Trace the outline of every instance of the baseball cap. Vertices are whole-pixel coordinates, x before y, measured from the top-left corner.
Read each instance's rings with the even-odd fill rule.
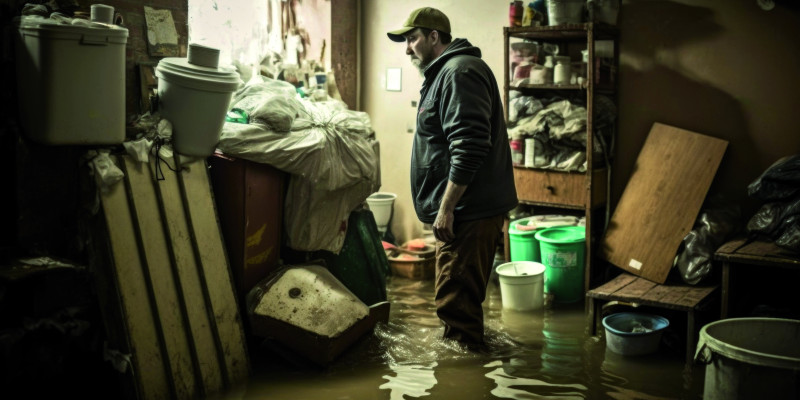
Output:
[[[403,35],[416,28],[425,28],[445,33],[450,33],[450,23],[448,17],[438,9],[427,7],[423,7],[413,11],[402,25],[402,28],[390,31],[387,34],[390,39],[396,42],[404,42],[405,39]]]

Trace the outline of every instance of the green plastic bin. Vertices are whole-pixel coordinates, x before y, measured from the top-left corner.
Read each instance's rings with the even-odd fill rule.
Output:
[[[518,225],[526,226],[531,217],[517,220],[511,222],[509,228],[509,241],[510,261],[529,261],[540,262],[540,251],[539,244],[535,237],[536,229],[526,230],[518,228]]]
[[[368,306],[387,300],[386,286],[387,278],[390,274],[389,262],[380,239],[380,235],[372,212],[367,209],[361,209],[352,212],[349,216],[347,230],[343,247],[338,255],[328,251],[316,251],[316,257],[323,259],[330,272],[339,280],[355,295]]]
[[[545,292],[554,296],[554,301],[561,303],[571,303],[581,300],[584,295],[585,241],[585,227],[579,226],[569,226],[567,227],[556,227],[544,229],[536,232],[535,237],[539,244],[541,252],[541,263],[545,265]]]

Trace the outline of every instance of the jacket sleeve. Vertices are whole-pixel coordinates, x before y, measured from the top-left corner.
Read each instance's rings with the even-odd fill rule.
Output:
[[[453,183],[468,185],[472,180],[475,173],[483,163],[492,146],[491,137],[491,129],[492,95],[489,91],[490,85],[483,70],[470,63],[448,70],[442,83],[442,97],[440,102],[443,132],[448,141],[451,160],[451,166],[449,178]]]

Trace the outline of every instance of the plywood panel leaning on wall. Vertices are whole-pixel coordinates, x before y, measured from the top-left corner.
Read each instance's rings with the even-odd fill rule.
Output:
[[[664,283],[681,242],[692,228],[727,146],[727,141],[707,136],[655,122],[638,157],[631,177],[616,208],[601,246],[601,255],[612,264],[634,274],[658,283]]]

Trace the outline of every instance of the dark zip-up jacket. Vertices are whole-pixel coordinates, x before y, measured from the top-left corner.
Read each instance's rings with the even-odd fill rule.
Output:
[[[423,223],[434,223],[448,180],[468,186],[453,212],[457,221],[475,220],[502,214],[514,208],[518,203],[514,181],[510,150],[499,88],[491,70],[481,58],[481,51],[464,39],[456,39],[425,69],[417,119],[417,131],[414,138],[411,166],[411,186],[416,214]]]

